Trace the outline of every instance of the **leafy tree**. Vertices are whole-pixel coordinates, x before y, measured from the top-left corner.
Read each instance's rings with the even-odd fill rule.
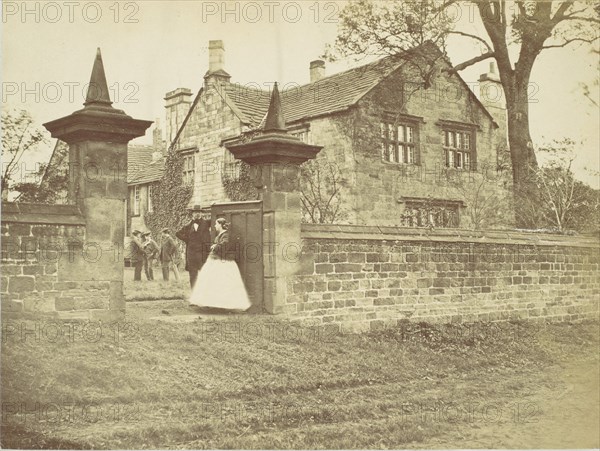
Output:
[[[32,118],[28,111],[24,110],[4,110],[1,117],[2,131],[2,162],[3,164],[1,177],[2,193],[2,199],[7,201],[9,192],[13,189],[15,182],[14,178],[18,172],[18,166],[24,154],[29,150],[33,150],[36,146],[48,142],[45,133],[39,128],[35,126]]]
[[[486,1],[480,0],[469,2],[424,0],[415,2],[359,0],[349,3],[341,12],[338,34],[335,44],[326,54],[329,58],[341,56],[402,54],[414,46],[431,40],[443,51],[450,34],[475,41],[481,46],[482,53],[454,67],[452,71],[460,71],[478,62],[491,58],[496,60],[507,103],[509,145],[515,186],[529,179],[528,172],[538,167],[530,134],[529,121],[528,90],[532,68],[539,54],[546,49],[560,48],[576,42],[593,43],[597,41],[600,10],[599,4],[580,1],[512,1],[502,0]],[[453,18],[453,11],[464,6],[476,9],[487,34],[486,38],[454,28],[452,21],[443,18]]]

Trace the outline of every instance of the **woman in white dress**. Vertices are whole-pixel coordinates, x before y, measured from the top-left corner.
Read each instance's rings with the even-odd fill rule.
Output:
[[[190,296],[190,305],[232,310],[247,310],[251,304],[238,267],[233,255],[227,251],[229,240],[228,224],[224,218],[218,218],[215,223],[215,229],[217,234],[206,262],[199,271],[198,278]]]

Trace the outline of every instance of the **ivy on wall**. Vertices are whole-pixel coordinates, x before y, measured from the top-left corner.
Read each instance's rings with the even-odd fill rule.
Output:
[[[191,219],[190,214],[187,208],[193,192],[193,186],[184,184],[182,175],[183,165],[183,161],[180,155],[173,151],[169,151],[166,157],[163,176],[154,188],[152,194],[153,211],[146,214],[145,221],[155,239],[159,238],[161,230],[166,227],[170,229],[173,235]]]
[[[250,172],[250,166],[244,162],[239,162],[239,174],[235,175],[223,170],[222,179],[222,183],[225,193],[232,202],[243,201],[258,200],[259,196]]]

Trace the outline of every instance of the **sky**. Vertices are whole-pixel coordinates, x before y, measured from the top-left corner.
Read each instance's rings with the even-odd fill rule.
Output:
[[[208,40],[223,40],[225,45],[225,68],[234,82],[267,87],[274,81],[291,86],[309,81],[309,63],[323,54],[326,43],[334,43],[341,10],[346,2],[305,0],[291,1],[171,1],[153,0],[131,1],[2,1],[2,108],[23,108],[29,111],[38,125],[81,109],[97,47],[101,50],[113,105],[135,118],[164,122],[164,93],[180,87],[190,88],[194,94],[199,90],[208,67]],[[574,170],[578,177],[595,187],[600,185],[596,171],[600,171],[600,117],[598,107],[582,95],[581,83],[591,84],[598,79],[599,58],[582,45],[543,51],[535,64],[531,79],[530,127],[534,145],[539,146],[556,139],[568,137],[578,143]],[[462,4],[453,14],[462,30],[485,36],[477,14],[472,7]],[[479,46],[463,38],[451,40],[448,50],[451,61],[457,64],[479,53]],[[466,81],[474,84],[482,73],[487,72],[488,62],[482,62],[460,73]],[[28,164],[48,161],[52,142],[29,156]],[[326,73],[332,74],[357,64],[350,60],[327,64]],[[145,137],[137,139],[133,143],[151,143],[150,130]],[[598,102],[598,88],[592,94]]]

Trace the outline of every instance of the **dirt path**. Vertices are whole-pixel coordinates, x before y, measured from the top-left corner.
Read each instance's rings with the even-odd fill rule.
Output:
[[[545,378],[553,382],[540,386],[539,391],[521,402],[514,400],[502,412],[497,421],[474,421],[469,424],[461,424],[451,434],[426,443],[419,444],[419,448],[514,449],[600,448],[600,377],[598,360],[596,356],[585,359],[572,360],[563,365],[552,370]],[[490,417],[494,416],[495,412],[490,412]]]

